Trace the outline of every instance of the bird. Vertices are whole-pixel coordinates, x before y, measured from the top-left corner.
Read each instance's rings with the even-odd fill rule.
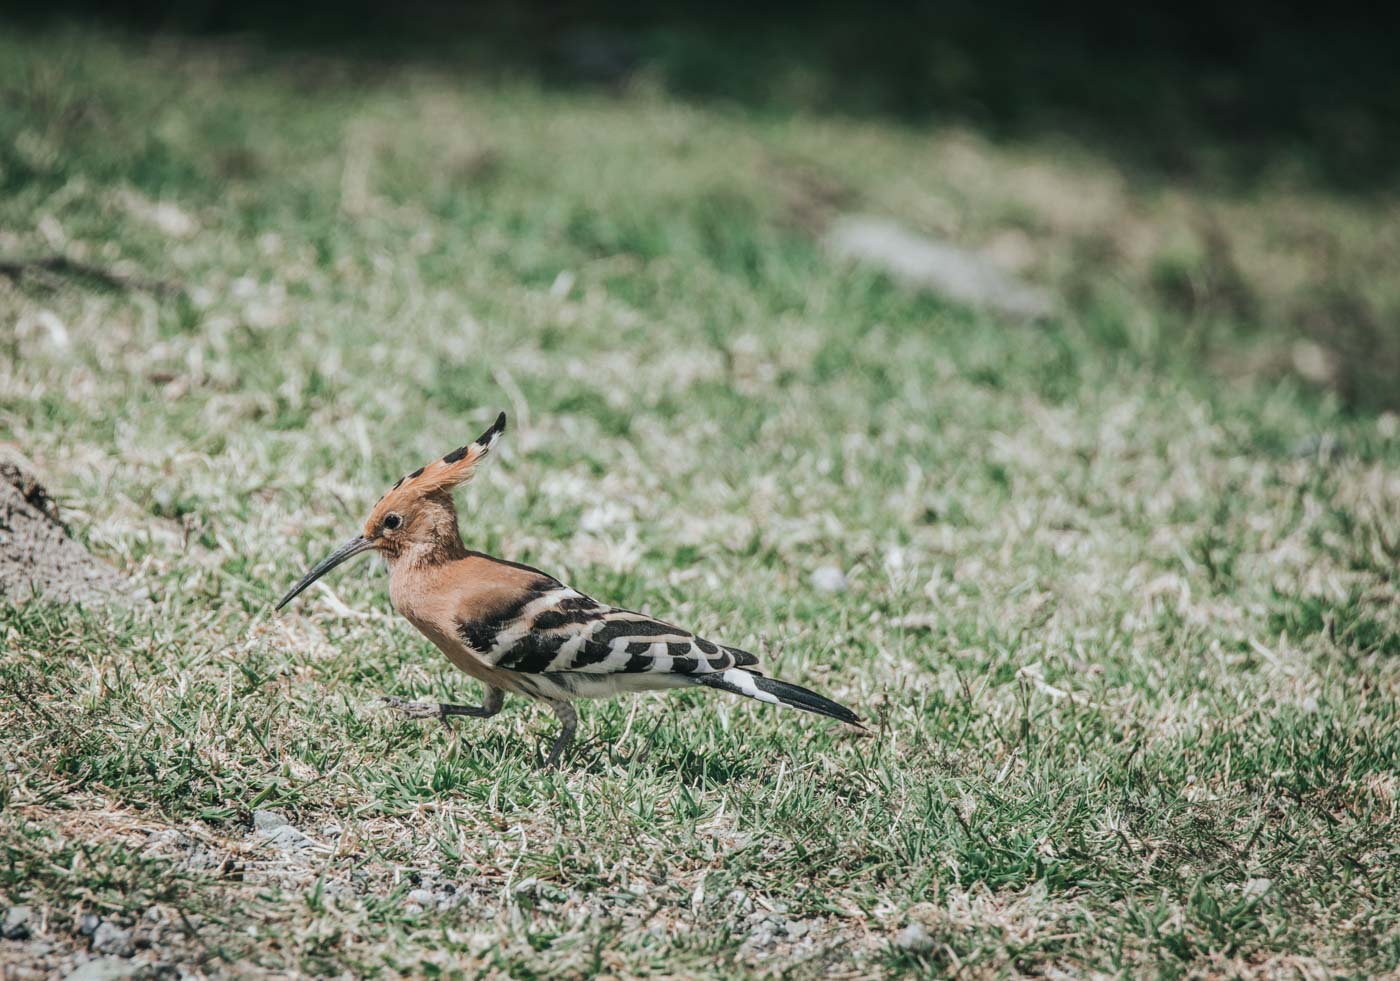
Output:
[[[450,663],[485,686],[481,705],[413,702],[387,695],[380,701],[408,718],[494,717],[508,692],[547,704],[557,717],[561,728],[542,766],[555,768],[575,736],[578,718],[573,702],[634,692],[700,686],[809,712],[863,729],[862,719],[852,710],[800,685],[765,676],[754,653],[714,642],[655,617],[600,603],[539,569],[467,549],[461,536],[452,490],[470,479],[506,429],[505,412],[479,438],[401,477],[372,508],[362,530],[309,570],[276,604],[277,612],[328,572],[362,553],[377,552],[388,566],[390,599],[395,609],[444,653]]]

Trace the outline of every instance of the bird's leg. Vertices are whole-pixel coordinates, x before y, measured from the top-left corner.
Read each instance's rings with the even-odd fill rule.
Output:
[[[489,718],[500,712],[503,704],[504,692],[500,689],[486,686],[482,706],[464,706],[452,704],[440,704],[438,708],[440,717],[445,721],[448,717],[456,715],[480,718]]]
[[[482,706],[468,706],[452,704],[415,703],[391,696],[382,696],[381,701],[386,707],[396,710],[408,718],[439,718],[445,722],[450,716],[463,716],[481,718],[490,718],[500,711],[503,703],[503,691],[497,688],[487,687]]]
[[[548,755],[543,762],[542,768],[549,769],[556,767],[564,751],[572,741],[577,725],[577,711],[567,702],[551,700],[550,704],[561,723],[561,730]]]

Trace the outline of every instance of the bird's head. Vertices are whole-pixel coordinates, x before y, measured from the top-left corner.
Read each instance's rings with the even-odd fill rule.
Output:
[[[392,563],[410,553],[431,554],[454,545],[461,548],[451,489],[470,479],[481,459],[485,457],[505,429],[507,417],[502,412],[492,427],[475,440],[401,478],[377,503],[366,520],[362,533],[351,539],[311,569],[276,605],[279,610],[326,573],[357,555],[376,550]]]

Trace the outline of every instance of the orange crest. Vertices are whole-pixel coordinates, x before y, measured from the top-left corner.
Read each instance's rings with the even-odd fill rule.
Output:
[[[405,511],[411,504],[439,491],[448,490],[471,479],[478,463],[487,455],[506,428],[506,415],[502,411],[493,425],[475,440],[401,478],[375,505],[366,522],[364,535],[371,536],[388,513]]]

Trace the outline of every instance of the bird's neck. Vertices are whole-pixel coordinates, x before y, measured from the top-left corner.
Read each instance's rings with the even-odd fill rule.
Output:
[[[412,571],[445,564],[464,557],[469,553],[454,525],[449,535],[442,535],[406,543],[394,553],[385,556],[391,576]]]

